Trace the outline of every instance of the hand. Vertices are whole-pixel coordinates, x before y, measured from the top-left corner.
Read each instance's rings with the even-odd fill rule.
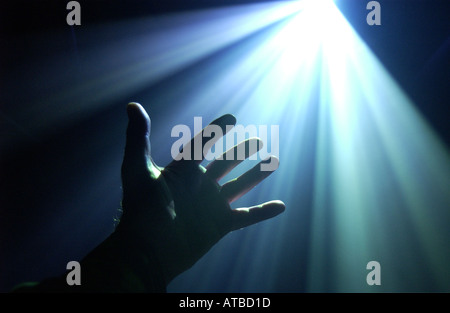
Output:
[[[285,205],[280,201],[273,201],[247,208],[231,209],[230,205],[273,172],[261,171],[259,164],[241,176],[221,186],[217,182],[239,164],[240,160],[214,160],[205,168],[200,165],[201,160],[187,160],[173,161],[165,168],[158,167],[151,158],[150,138],[150,118],[142,106],[136,103],[130,103],[127,107],[129,120],[124,157],[122,167],[123,199],[122,203],[123,213],[117,230],[131,234],[138,240],[143,240],[156,255],[161,266],[166,285],[175,277],[192,266],[200,258],[217,242],[230,231],[236,230],[275,216],[284,211]],[[226,125],[235,125],[237,120],[231,115],[225,115],[210,123],[219,126],[225,133]],[[239,144],[248,147],[255,142],[259,148],[263,145],[259,139],[253,138]],[[266,162],[279,162],[275,157],[270,157]],[[232,153],[236,154],[238,147],[234,146]],[[250,149],[245,149],[247,159]],[[193,139],[189,144],[193,147]]]

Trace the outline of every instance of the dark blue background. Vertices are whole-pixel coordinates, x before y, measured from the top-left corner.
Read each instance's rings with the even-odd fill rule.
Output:
[[[41,61],[49,52],[62,56],[61,67],[57,70],[63,72],[77,57],[73,39],[74,31],[82,38],[97,23],[122,20],[171,12],[257,1],[193,0],[162,0],[156,1],[81,1],[83,27],[75,30],[65,24],[66,1],[3,1],[0,6],[1,39],[0,80],[1,95],[0,122],[1,165],[0,196],[0,290],[5,291],[21,281],[37,280],[63,272],[67,259],[79,259],[104,239],[113,229],[112,218],[120,202],[120,167],[126,124],[124,105],[131,99],[139,99],[140,95],[169,86],[172,78],[116,100],[95,113],[84,112],[76,122],[62,124],[42,136],[33,134],[29,126],[47,122],[45,108],[33,115],[21,113],[35,106],[38,98],[47,96],[58,90],[29,88],[35,84],[45,82],[46,78],[40,75]],[[450,102],[450,10],[448,1],[380,1],[382,8],[382,21],[391,21],[380,27],[368,27],[365,20],[366,0],[346,0],[337,3],[349,21],[414,102],[419,110],[446,144],[450,144],[450,131],[448,120],[448,106]],[[30,39],[47,33],[52,34],[43,46]],[[74,105],[90,95],[80,95],[67,105]],[[83,73],[73,73],[74,77],[83,77]],[[78,49],[82,50],[84,42],[80,41]],[[176,108],[170,107],[169,111],[172,115]],[[156,129],[159,121],[154,121]],[[117,172],[109,172],[114,167]],[[423,287],[427,291],[427,281]]]

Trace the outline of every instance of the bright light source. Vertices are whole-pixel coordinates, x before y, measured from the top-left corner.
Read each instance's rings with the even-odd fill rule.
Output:
[[[449,255],[443,230],[447,227],[439,218],[450,205],[450,163],[448,152],[417,113],[411,102],[344,18],[332,1],[301,1],[302,8],[278,24],[242,41],[192,73],[195,84],[187,84],[183,90],[190,91],[187,99],[186,118],[206,109],[211,116],[233,111],[240,123],[280,124],[280,167],[268,184],[261,186],[237,205],[280,197],[289,207],[283,216],[242,232],[238,241],[226,237],[224,245],[235,256],[232,277],[221,277],[229,283],[221,290],[268,291],[292,291],[296,288],[307,291],[368,291],[365,279],[365,266],[369,260],[381,261],[384,275],[390,278],[390,284],[382,287],[384,291],[411,290],[412,286],[420,286],[421,275],[398,279],[397,269],[406,261],[421,267],[439,287],[448,283],[442,270]],[[223,251],[216,250],[193,271],[193,277],[214,277],[215,269],[226,267],[230,260],[219,257]],[[286,261],[283,256],[292,258],[289,275],[282,270]],[[299,277],[297,283],[282,281],[277,277]],[[420,263],[407,258],[421,250]],[[261,272],[273,280],[261,285]],[[221,106],[210,105],[212,100],[219,99]],[[247,23],[255,23],[249,15]],[[197,291],[210,290],[205,286]],[[204,274],[205,267],[212,269]]]

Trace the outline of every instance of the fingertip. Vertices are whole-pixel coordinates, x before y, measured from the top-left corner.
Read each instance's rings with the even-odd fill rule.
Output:
[[[221,115],[220,120],[222,125],[232,125],[232,126],[236,125],[236,123],[237,121],[235,116],[231,114],[226,114],[222,116]]]
[[[127,105],[128,108],[128,106],[130,107],[135,106],[142,107],[142,105],[140,103],[132,101],[133,102],[129,102]]]
[[[249,226],[260,222],[274,217],[284,212],[286,207],[283,201],[277,200],[273,200],[248,208],[240,208],[232,210],[233,211],[234,221],[232,226],[232,230],[234,230]]]
[[[228,120],[234,124],[236,123],[236,117],[232,114],[228,113],[224,115]]]
[[[279,213],[283,213],[286,209],[286,206],[284,202],[279,200],[275,201],[277,202],[277,206],[279,211]]]
[[[131,122],[140,129],[143,129],[148,132],[150,129],[150,118],[142,105],[136,102],[131,102],[127,104],[127,112],[130,123]]]
[[[285,203],[283,201],[279,200],[272,200],[271,203],[278,205],[283,206],[285,207]]]
[[[127,112],[129,117],[132,118],[142,117],[145,119],[149,119],[149,117],[146,111],[142,105],[136,102],[131,102],[127,104]]]
[[[273,200],[263,204],[264,207],[268,207],[278,214],[279,214],[285,211],[286,207],[285,203],[283,201],[279,200]]]
[[[273,155],[272,155],[260,162],[260,167],[261,171],[269,172],[273,172],[279,168],[279,164],[280,164],[279,158]]]
[[[143,109],[142,105],[136,102],[129,102],[127,105],[127,112],[128,114],[133,113],[134,110],[139,110]]]
[[[236,118],[231,114],[227,114],[223,115],[211,122],[209,125],[217,125],[222,129],[223,135],[224,135],[233,128],[236,124]]]
[[[277,165],[279,165],[280,161],[278,157],[273,155],[272,154],[269,158],[272,160],[269,162],[276,162]]]

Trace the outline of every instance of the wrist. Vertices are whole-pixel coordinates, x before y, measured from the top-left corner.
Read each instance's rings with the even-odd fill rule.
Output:
[[[83,270],[83,286],[86,291],[136,292],[166,292],[166,288],[167,284],[157,256],[148,245],[143,246],[143,243],[134,236],[122,231],[118,230],[113,233],[103,242],[84,258],[81,265]]]

